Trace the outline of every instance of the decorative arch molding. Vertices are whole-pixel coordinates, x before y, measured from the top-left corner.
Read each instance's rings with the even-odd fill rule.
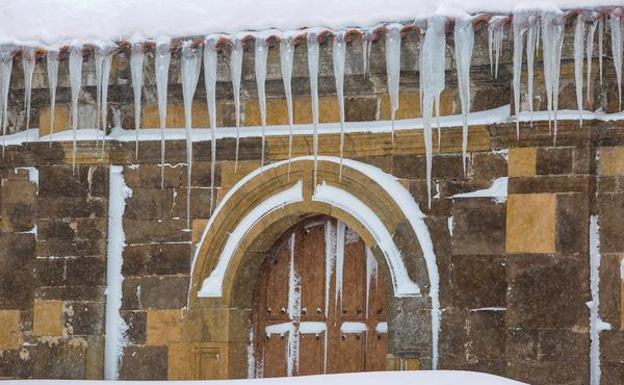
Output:
[[[323,214],[339,219],[357,232],[371,249],[381,265],[387,266],[391,279],[394,298],[414,297],[423,309],[431,312],[430,325],[418,325],[431,329],[431,360],[433,369],[437,366],[437,351],[439,327],[438,271],[432,242],[422,213],[409,191],[393,176],[372,165],[353,160],[327,156],[318,156],[316,179],[314,173],[314,157],[307,156],[274,163],[252,171],[233,186],[219,204],[205,228],[195,251],[192,266],[188,302],[189,315],[204,312],[213,313],[217,310],[247,312],[251,307],[254,282],[265,255],[274,243],[286,230],[307,217]],[[227,330],[225,340],[232,340],[232,336],[241,334],[243,326],[237,325],[240,331]],[[229,324],[238,322],[229,317]],[[236,341],[239,350],[243,341]],[[229,363],[238,359],[231,357]]]

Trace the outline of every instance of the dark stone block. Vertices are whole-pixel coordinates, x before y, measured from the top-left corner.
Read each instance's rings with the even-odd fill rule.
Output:
[[[624,228],[624,217],[620,210],[613,209],[624,207],[624,195],[620,194],[602,194],[597,197],[597,202],[599,217],[600,249],[602,253],[620,253],[624,248],[624,234],[621,229]]]
[[[10,226],[11,230],[15,232],[24,232],[31,231],[33,227],[35,205],[32,203],[9,203],[11,204],[4,203],[5,207],[3,207],[3,222]]]
[[[465,199],[453,199],[453,222],[454,226],[453,235],[453,255],[501,255],[505,252],[506,206],[496,202],[490,198],[465,198]]]
[[[38,286],[58,286],[66,284],[65,273],[65,258],[36,258],[34,261],[34,273]]]
[[[528,330],[521,328],[515,327],[506,329],[505,352],[506,357],[511,360],[524,361],[536,361],[538,358],[539,340],[538,331],[532,330]]]
[[[161,220],[165,218],[169,218],[171,215],[174,193],[174,189],[146,189],[137,187],[133,189],[132,197],[126,200],[126,206],[124,214],[124,218],[134,220]]]
[[[87,166],[76,165],[76,169],[73,173],[71,165],[46,165],[39,168],[39,195],[44,198],[67,197],[86,197],[88,193],[88,175],[89,171]]]
[[[472,155],[472,159],[467,160],[467,164],[469,164],[472,179],[477,180],[490,181],[496,178],[508,176],[506,154],[502,153],[488,152],[478,152],[473,154]]]
[[[148,308],[156,308],[165,309],[170,308],[175,309],[185,307],[187,298],[189,286],[189,280],[188,276],[168,276],[164,277],[147,277],[142,280],[140,294],[140,301],[143,307]]]
[[[36,379],[86,379],[87,371],[87,341],[81,338],[64,338],[51,342],[40,342],[36,345],[28,348],[31,353],[31,359],[34,363],[32,377]]]
[[[472,311],[470,315],[468,336],[469,342],[468,355],[469,359],[484,360],[500,360],[504,357],[505,349],[505,311],[491,311]]]
[[[377,105],[377,99],[369,97],[347,97],[345,100],[345,121],[376,121]]]
[[[166,380],[168,371],[168,347],[157,347],[147,346],[139,347],[135,346],[125,348],[122,356],[119,374],[121,380]]]
[[[177,274],[190,274],[190,265],[192,257],[192,246],[189,242],[182,244],[154,244],[150,246],[150,254],[146,268],[148,274],[170,275]]]
[[[126,185],[132,189],[139,188],[149,189],[150,188],[156,188],[160,189],[163,181],[161,174],[161,167],[157,164],[141,164],[137,167],[125,167],[123,172]],[[181,184],[182,167],[169,167],[165,167],[164,180],[164,188],[178,188]]]
[[[536,171],[537,175],[547,175],[570,174],[572,173],[573,161],[573,148],[568,148],[553,147],[551,148],[539,148],[537,152],[536,163]]]
[[[140,345],[145,344],[146,340],[146,331],[147,313],[142,311],[122,311],[122,316],[128,327],[125,333],[125,336],[130,344]]]
[[[37,257],[48,257],[52,256],[57,257],[71,257],[94,256],[104,256],[106,253],[106,241],[104,240],[95,241],[74,239],[70,241],[56,238],[48,240],[40,240],[37,244]]]
[[[399,178],[422,179],[426,179],[426,164],[424,155],[397,155],[393,157],[393,165],[392,174]],[[464,179],[463,166],[461,155],[453,154],[434,154],[432,162],[432,177],[443,179]]]
[[[31,378],[33,367],[33,360],[29,357],[22,359],[19,350],[11,350],[7,351],[3,351],[0,355],[0,378],[13,378],[26,379]]]
[[[572,195],[561,195],[557,196],[556,218],[557,218],[556,228],[557,232],[556,237],[557,250],[562,253],[567,254],[586,254],[588,250],[588,237],[587,237],[589,225],[589,201],[587,195],[583,194],[574,194]]]
[[[622,303],[622,288],[623,282],[620,269],[622,263],[620,254],[611,254],[605,255],[603,254],[601,259],[599,288],[600,292],[600,316],[603,321],[611,324],[613,329],[624,329],[624,325],[621,324],[624,303]]]
[[[122,301],[121,310],[132,310],[141,308],[140,297],[141,291],[141,287],[142,279],[125,278],[122,283]]]
[[[558,362],[565,361],[573,363],[582,363],[586,362],[589,356],[589,335],[585,332],[579,332],[573,330],[549,329],[539,331],[539,356],[541,361],[556,361]]]
[[[210,204],[211,192],[209,188],[191,188],[191,208],[190,213],[191,219],[200,218],[210,218]],[[182,218],[186,221],[187,213],[187,189],[184,188],[179,189],[174,203],[172,216],[175,218]]]
[[[123,257],[122,274],[124,277],[141,275],[145,273],[145,266],[148,259],[150,246],[148,245],[129,245],[124,248],[123,253]]]
[[[104,291],[105,287],[101,286],[64,286],[60,287],[54,286],[43,286],[35,289],[34,293],[34,297],[38,299],[47,300],[83,301],[103,301],[104,297]]]
[[[166,242],[173,242],[190,241],[192,234],[190,231],[185,231],[186,225],[186,217],[178,219],[170,219],[159,221],[151,221],[124,219],[123,226],[126,237],[126,242],[130,244],[135,243]]]
[[[530,329],[545,328],[582,328],[587,327],[588,319],[588,310],[585,304],[589,299],[588,276],[588,270],[585,258],[563,257],[544,255],[519,255],[507,257],[507,276],[509,288],[507,292],[507,327],[522,327]]]
[[[440,363],[440,368],[457,368],[459,364],[465,362],[467,359],[468,334],[467,323],[469,316],[469,311],[463,310],[459,310],[455,308],[443,309],[441,320],[439,345]]]
[[[33,274],[34,249],[35,241],[34,234],[2,234],[0,237],[0,309],[16,309],[25,310],[32,307],[33,288],[35,284],[35,280]]]
[[[41,197],[37,201],[37,213],[39,218],[82,218],[86,217],[91,218],[106,218],[107,214],[107,200],[102,198],[83,199],[79,198],[63,197],[53,197],[49,198]]]
[[[66,311],[65,316],[65,327],[70,330],[72,335],[100,335],[104,334],[105,308],[105,303],[93,302],[74,302],[65,305],[72,311]]]
[[[51,219],[38,220],[37,223],[38,234],[37,235],[39,240],[56,239],[61,239],[65,240],[70,241],[75,237],[75,226],[76,225],[72,226],[73,222],[68,219]]]
[[[451,297],[452,305],[467,310],[487,307],[506,307],[506,292],[507,284],[505,274],[505,257],[477,256],[452,256],[450,291],[452,291]]]
[[[420,358],[431,358],[431,317],[430,304],[427,303],[425,297],[415,297],[413,298],[396,298],[391,304],[388,321],[390,334],[389,333],[388,351],[396,355],[406,355],[417,356]]]
[[[537,193],[589,193],[591,178],[588,176],[573,176],[549,175],[551,176],[527,177],[515,177],[509,179],[508,191],[510,194]]]
[[[211,167],[209,161],[194,161],[192,165],[191,186],[194,187],[211,187]],[[188,172],[186,166],[181,166],[180,169],[181,174],[180,187],[186,187],[188,183]],[[216,162],[215,171],[215,186],[220,186],[221,182],[221,166]],[[209,146],[209,142],[205,143]]]

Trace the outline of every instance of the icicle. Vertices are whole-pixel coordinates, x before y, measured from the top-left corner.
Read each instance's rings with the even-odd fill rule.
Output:
[[[604,31],[605,17],[601,16],[598,21],[598,48],[599,52],[598,56],[599,62],[599,69],[600,85],[603,86],[603,53]]]
[[[139,138],[141,123],[141,108],[143,73],[144,53],[143,44],[137,43],[132,45],[130,56],[130,63],[134,100],[135,136],[135,159],[138,159]]]
[[[502,26],[505,17],[501,16],[494,16],[490,21],[488,25],[489,52],[491,71],[493,66],[493,71],[495,79],[498,79],[498,75],[499,61],[502,48],[502,41],[504,36],[503,25]]]
[[[169,41],[162,41],[157,44],[155,51],[155,68],[157,95],[161,136],[161,189],[164,189],[165,152],[165,132],[167,117],[167,98],[168,76],[171,54]]]
[[[108,93],[109,77],[112,64],[113,52],[113,47],[109,46],[105,46],[99,49],[103,57],[101,77],[101,86],[100,109],[100,113],[102,128],[102,140],[101,155],[103,160],[104,154],[104,148],[106,140],[108,111],[107,110]]]
[[[318,33],[310,31],[307,36],[308,67],[311,92],[312,115],[313,125],[313,142],[314,164],[314,187],[317,183],[317,169],[318,147],[318,134],[319,112],[318,85],[318,73],[319,51]]]
[[[445,85],[445,28],[446,18],[441,16],[435,16],[427,19],[427,28],[425,37],[422,46],[420,58],[420,72],[423,106],[423,122],[426,159],[426,175],[427,183],[428,203],[429,209],[431,206],[431,178],[432,156],[432,115],[434,107],[434,103],[439,105],[439,96],[444,89]]]
[[[583,105],[583,78],[584,44],[586,39],[585,36],[585,22],[583,19],[582,14],[578,14],[577,18],[574,36],[574,70],[577,106],[579,113],[579,118],[580,126],[582,126],[583,121],[582,117]]]
[[[395,114],[399,107],[399,93],[400,71],[401,59],[400,61],[401,47],[401,24],[392,24],[387,27],[386,34],[386,66],[388,90],[390,101],[390,107],[392,126],[392,141],[394,144],[394,134]]]
[[[332,223],[332,221],[328,220],[325,225],[325,288],[325,318],[329,317],[329,300],[331,281],[331,276],[336,262],[337,250],[337,245],[336,230]]]
[[[346,226],[344,222],[338,220],[337,224],[336,239],[336,256],[335,263],[336,269],[335,292],[335,302],[336,314],[338,314],[337,309],[338,302],[340,302],[342,308],[342,295],[343,283],[344,261],[345,242],[346,230]]]
[[[513,82],[514,104],[516,127],[516,132],[517,140],[519,140],[520,134],[519,116],[520,112],[520,84],[522,69],[522,60],[524,34],[526,30],[527,18],[526,14],[522,13],[513,14],[513,37],[514,41],[513,48]]]
[[[370,290],[372,281],[374,276],[376,276],[378,268],[377,262],[370,248],[366,247],[367,266],[366,273],[366,317],[368,320],[369,314]],[[377,278],[375,281],[378,282]]]
[[[187,229],[191,228],[191,193],[192,163],[193,156],[192,149],[192,104],[200,73],[202,61],[200,59],[202,54],[201,47],[192,47],[192,41],[185,41],[182,46],[181,80],[182,84],[185,121],[186,143],[187,171],[186,212],[187,210]]]
[[[261,139],[262,143],[261,148],[261,161],[260,165],[261,171],[264,165],[265,151],[265,139],[267,120],[265,84],[267,73],[267,62],[268,46],[266,40],[258,36],[255,40],[255,73],[258,96],[258,100],[260,113],[262,130]]]
[[[100,49],[97,47],[94,52],[94,56],[96,75],[96,126],[95,124],[96,132],[96,145],[99,145],[99,133],[101,118],[100,120],[101,108],[102,80],[102,70],[104,58]]]
[[[289,133],[288,156],[288,178],[290,175],[290,171],[292,152],[293,128],[294,120],[292,94],[292,74],[293,66],[294,46],[292,37],[285,37],[280,42],[280,61],[283,84],[285,92],[288,113]]]
[[[619,15],[613,14],[609,16],[609,23],[611,31],[611,41],[613,62],[614,64],[617,82],[618,92],[618,102],[619,110],[622,111],[622,55],[623,51],[622,28]]]
[[[533,127],[533,105],[534,83],[534,67],[536,47],[539,43],[539,26],[538,19],[535,15],[528,17],[527,42],[526,46],[527,60],[527,93],[528,107],[530,115],[530,126]]]
[[[51,147],[52,141],[52,135],[54,131],[55,118],[55,114],[56,92],[58,80],[59,52],[54,50],[47,51],[47,67],[48,85],[50,96],[50,125],[49,142]]]
[[[5,143],[6,131],[8,124],[8,99],[10,82],[13,62],[12,51],[12,46],[2,46],[0,49],[0,60],[2,68],[1,69],[2,88],[0,98],[2,102],[2,110],[0,115],[1,117],[3,138],[2,147],[2,155],[4,156],[6,144]]]
[[[73,136],[72,157],[72,171],[75,171],[75,164],[77,148],[76,147],[76,137],[78,114],[78,100],[81,84],[81,74],[83,59],[81,46],[72,46],[70,49],[69,68],[71,93],[72,127]]]
[[[300,280],[295,268],[295,233],[292,233],[289,240],[290,256],[289,263],[288,306],[288,315],[290,320],[299,323],[301,316],[301,293]],[[287,376],[291,377],[294,373],[294,369],[298,368],[299,356],[299,334],[297,329],[292,323],[289,332],[287,363]]]
[[[373,33],[370,31],[362,31],[361,41],[362,47],[362,52],[363,74],[365,78],[369,71],[370,54],[372,46]]]
[[[468,136],[468,116],[470,112],[470,67],[474,44],[474,32],[472,24],[472,19],[468,17],[465,17],[456,19],[454,33],[455,52],[457,69],[458,85],[463,117],[462,124],[462,158],[464,175],[466,175],[466,164]]]
[[[26,141],[28,142],[29,137],[30,119],[31,106],[32,84],[32,80],[34,71],[35,61],[35,50],[31,48],[23,50],[22,62],[24,73],[25,108],[26,118]]]
[[[214,192],[215,186],[214,182],[215,178],[216,164],[216,92],[217,70],[217,45],[218,39],[214,37],[206,39],[204,50],[204,67],[205,83],[207,102],[210,121],[211,137],[211,164],[210,213],[212,215],[215,197]]]
[[[230,63],[231,82],[232,82],[235,106],[236,126],[236,138],[235,161],[235,173],[237,172],[239,148],[240,130],[240,95],[242,71],[243,51],[243,44],[240,38],[235,38],[231,52]]]
[[[339,179],[341,181],[342,173],[342,162],[344,151],[344,125],[345,121],[344,102],[344,84],[345,62],[346,48],[345,35],[344,31],[336,33],[333,40],[333,63],[334,75],[337,93],[340,123],[340,148],[339,146],[340,156]]]
[[[554,121],[554,142],[556,142],[557,128],[558,97],[559,89],[560,66],[564,29],[564,25],[561,12],[545,11],[542,16],[542,29],[544,74],[548,106],[549,126],[552,118]]]
[[[494,73],[493,49],[494,41],[494,36],[492,24],[488,24],[488,30],[487,28],[488,36],[488,54],[490,66],[490,73],[492,77]]]
[[[592,69],[594,38],[598,21],[594,18],[590,26],[587,37],[586,50],[587,65],[586,86],[587,99],[590,103],[592,101],[591,88],[591,75]]]

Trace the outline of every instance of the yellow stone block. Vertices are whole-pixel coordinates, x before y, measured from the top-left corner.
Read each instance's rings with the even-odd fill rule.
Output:
[[[208,221],[209,220],[199,219],[194,219],[192,225],[192,243],[196,243],[200,240],[204,230]]]
[[[260,167],[260,162],[255,160],[251,161],[239,161],[235,171],[235,161],[229,161],[221,163],[221,187],[224,189],[228,189],[245,176],[254,170]]]
[[[536,176],[536,148],[513,148],[509,150],[508,161],[508,175],[511,177],[519,177]]]
[[[63,315],[64,305],[63,301],[54,300],[48,301],[43,301],[35,300],[34,305],[33,334],[37,336],[63,336],[64,327],[63,326]]]
[[[57,105],[55,109],[54,120],[54,133],[59,132],[70,129],[70,114],[68,106],[64,105]],[[50,134],[51,123],[50,106],[45,106],[47,107],[43,107],[39,114],[39,137],[45,136]]]
[[[288,125],[288,113],[287,104],[285,99],[267,99],[266,103],[267,113],[267,125]],[[261,122],[259,105],[257,99],[250,100],[245,103],[245,126],[260,126]]]
[[[143,106],[141,118],[142,118],[142,128],[160,128],[160,120],[159,115],[158,106],[154,104],[155,105],[147,105]],[[175,113],[175,109],[174,105],[167,105],[167,110],[166,127],[176,127],[174,124]]]
[[[18,349],[20,344],[20,310],[0,310],[0,350],[7,350]]]
[[[182,311],[179,309],[155,309],[147,311],[147,345],[157,346],[168,345],[171,343],[180,341],[182,333]]]
[[[556,198],[555,194],[510,194],[507,202],[506,225],[506,249],[507,253],[551,253],[555,252],[556,207]]]
[[[168,380],[191,380],[195,379],[194,360],[194,351],[193,344],[183,343],[174,343],[169,346],[168,353]]]
[[[332,96],[325,96],[323,97],[319,97],[319,123],[339,122],[339,112],[337,98]],[[312,123],[312,116],[311,97],[298,97],[294,99],[294,119],[296,124]]]
[[[599,155],[599,171],[600,175],[607,176],[615,176],[624,175],[624,146],[620,146],[616,147],[604,147],[600,148]]]

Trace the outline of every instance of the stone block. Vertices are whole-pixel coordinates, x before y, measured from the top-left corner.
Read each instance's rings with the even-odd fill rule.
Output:
[[[499,360],[504,357],[505,349],[505,311],[500,311],[483,310],[481,311],[472,311],[470,314],[468,336],[469,340],[468,356],[469,360]]]
[[[33,362],[33,379],[87,379],[88,344],[86,339],[79,337],[71,338],[55,338],[41,341],[36,345],[30,348]]]
[[[536,169],[536,175],[547,175],[570,174],[572,173],[573,163],[573,148],[568,148],[555,147],[551,148],[540,148],[537,150]]]
[[[492,256],[452,256],[450,288],[452,297],[451,302],[455,307],[468,310],[481,308],[502,307],[506,307],[506,292],[507,284],[505,274],[505,258]]]
[[[146,344],[147,312],[141,311],[122,311],[122,316],[125,322],[128,327],[124,335],[127,339],[129,344],[138,345],[142,345]]]
[[[51,118],[51,110],[49,106],[45,106],[39,110],[39,136],[42,137],[50,134],[51,130],[55,133],[70,129],[71,126],[69,106],[65,105],[57,105],[55,107],[54,122],[54,126],[52,129]]]
[[[584,194],[569,194],[557,196],[557,202],[556,213],[557,217],[556,230],[556,250],[567,255],[576,254],[587,253],[588,247],[588,239],[589,223],[588,219],[590,214],[589,203],[589,197]]]
[[[57,300],[46,301],[42,300],[35,300],[34,306],[33,334],[37,336],[64,336],[64,302]]]
[[[460,199],[454,199],[452,211],[453,219],[453,232],[452,247],[453,255],[502,255],[505,250],[505,238],[506,234],[505,221],[506,206],[488,198],[462,198]]]
[[[466,160],[469,165],[472,179],[476,180],[489,182],[496,178],[508,176],[508,160],[507,162],[508,155],[500,152],[477,152],[472,154],[471,159]]]
[[[126,200],[126,206],[124,214],[124,218],[136,220],[159,220],[165,218],[170,218],[173,204],[174,190],[170,188],[165,189],[155,188],[145,188],[133,187],[132,197]]]
[[[168,348],[160,346],[135,346],[125,348],[123,352],[119,374],[120,380],[167,380],[168,368]]]
[[[200,241],[208,221],[207,219],[194,219],[192,223],[192,243],[195,244]]]
[[[323,96],[319,98],[319,123],[324,123],[339,122],[339,111],[337,98],[333,96]],[[298,97],[294,98],[294,120],[296,124],[301,124],[312,123],[312,117],[311,98],[306,96],[304,97]]]
[[[182,311],[179,309],[166,309],[160,310],[152,309],[147,311],[147,339],[146,341],[147,345],[158,346],[168,345],[181,340],[182,330]]]
[[[267,125],[288,125],[288,113],[286,99],[266,99]],[[261,120],[258,100],[252,100],[254,99],[245,101],[245,120],[244,122],[245,126],[261,126]]]
[[[598,169],[600,175],[605,176],[620,176],[624,175],[624,146],[619,146],[615,147],[601,147],[599,150],[599,165]]]
[[[65,304],[64,324],[67,334],[88,336],[91,335],[99,335],[104,334],[105,308],[105,303],[101,302],[69,302]]]
[[[159,277],[146,277],[141,281],[140,300],[144,308],[169,309],[179,309],[185,306],[187,298],[189,285],[189,278],[186,276],[173,276]]]
[[[506,228],[506,249],[507,253],[554,253],[556,244],[555,240],[556,198],[554,194],[510,194],[507,203]]]
[[[508,283],[506,321],[507,327],[520,327],[529,329],[564,328],[583,330],[587,329],[588,309],[585,304],[589,298],[588,269],[585,256],[579,257],[557,257],[546,255],[533,254],[512,256],[507,258],[507,279]]]
[[[0,332],[0,351],[18,349],[20,344],[21,336],[21,331],[20,310],[0,310]]]
[[[624,207],[624,194],[600,194],[597,198],[597,203],[599,218],[600,249],[602,253],[620,253],[624,248],[624,235],[621,230],[624,226],[624,215],[621,214],[621,211],[613,208]]]
[[[345,121],[349,121],[353,122],[357,121],[366,122],[375,121],[377,114],[377,98],[373,97],[362,97],[359,96],[355,97],[345,97]]]
[[[508,160],[508,172],[510,177],[527,177],[536,175],[536,165],[537,153],[536,148],[513,148],[509,149]]]
[[[99,257],[79,257],[77,258],[69,258],[66,262],[66,276],[68,285],[77,286],[101,286],[105,285],[106,264],[106,259]]]

